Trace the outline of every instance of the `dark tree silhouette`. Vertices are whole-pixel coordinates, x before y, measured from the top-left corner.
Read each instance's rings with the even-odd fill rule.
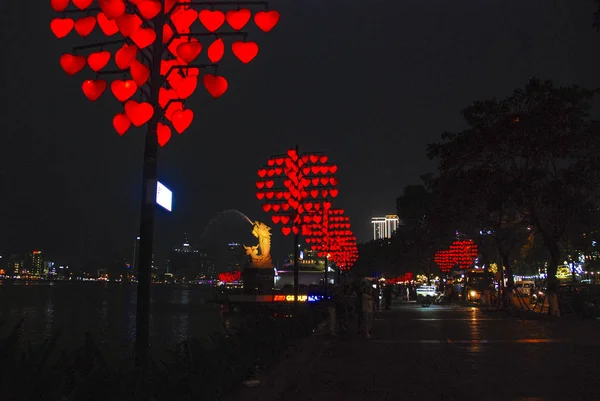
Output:
[[[503,236],[498,243],[505,264],[511,251],[520,243],[514,236],[522,228],[520,223],[535,226],[550,254],[548,266],[548,290],[551,300],[551,313],[558,314],[555,292],[557,287],[556,271],[561,257],[559,242],[570,220],[598,188],[599,142],[596,126],[588,121],[588,113],[595,91],[583,89],[576,86],[556,87],[550,81],[542,82],[533,78],[523,89],[516,90],[513,95],[501,101],[495,100],[476,102],[462,113],[470,127],[460,133],[443,135],[443,143],[429,146],[429,155],[439,159],[440,174],[459,179],[478,191],[463,207],[467,212],[480,197],[479,207],[484,207],[483,212],[476,216],[483,226],[489,225],[484,216],[495,217],[497,224],[493,229]]]

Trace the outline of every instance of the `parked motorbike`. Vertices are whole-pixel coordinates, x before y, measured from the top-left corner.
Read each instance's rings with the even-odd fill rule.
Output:
[[[450,303],[447,297],[443,293],[439,293],[435,298],[429,295],[423,298],[421,302],[421,306],[424,307],[430,307],[432,304],[437,305],[444,306],[448,306]]]

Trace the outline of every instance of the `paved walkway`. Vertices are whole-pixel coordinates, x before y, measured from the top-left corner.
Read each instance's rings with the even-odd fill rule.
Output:
[[[600,401],[600,321],[524,320],[507,317],[501,312],[459,306],[422,308],[414,304],[397,304],[389,311],[381,312],[374,323],[372,341],[356,337],[346,339],[316,336],[307,341],[294,353],[294,357],[276,369],[268,380],[263,378],[261,386],[237,395],[236,400],[328,401],[407,400],[447,401],[451,400],[472,401]]]

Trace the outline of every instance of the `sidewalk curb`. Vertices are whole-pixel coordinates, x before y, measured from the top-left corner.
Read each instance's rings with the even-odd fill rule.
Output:
[[[282,360],[273,367],[264,372],[259,373],[256,378],[261,383],[253,387],[241,387],[222,398],[222,401],[272,401],[279,400],[290,384],[296,376],[297,367],[319,359],[325,350],[330,347],[330,342],[323,338],[329,320],[325,320],[316,327],[312,335],[299,341],[295,344],[291,345],[282,355]]]

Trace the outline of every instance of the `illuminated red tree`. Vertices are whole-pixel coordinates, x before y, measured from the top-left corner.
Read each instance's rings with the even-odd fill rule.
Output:
[[[467,269],[471,267],[475,261],[478,255],[478,248],[476,244],[471,240],[459,240],[453,242],[450,246],[449,251],[452,259],[459,268],[463,269]]]
[[[358,256],[358,249],[356,245],[356,238],[352,232],[349,217],[344,215],[344,209],[329,209],[320,220],[313,223],[305,228],[303,233],[307,239],[307,243],[312,243],[311,248],[318,251],[318,255],[327,255],[338,267],[338,273],[344,270],[348,270],[352,267]]]
[[[310,222],[309,216],[312,212],[332,207],[328,200],[338,196],[336,172],[337,166],[328,162],[328,155],[313,153],[300,154],[296,148],[287,151],[286,155],[272,157],[268,160],[267,165],[258,170],[259,179],[256,183],[257,190],[256,197],[263,202],[263,211],[273,213],[271,218],[273,223],[282,225],[281,231],[285,235],[294,234],[294,288],[296,297],[298,290],[298,255],[299,235],[304,225]]]
[[[217,98],[224,94],[229,86],[227,80],[218,73],[218,64],[225,53],[226,45],[223,39],[231,37],[233,41],[228,47],[241,62],[247,64],[255,58],[259,50],[258,44],[248,40],[248,33],[241,31],[252,23],[267,33],[279,22],[279,12],[268,9],[268,1],[127,0],[51,0],[51,6],[59,15],[50,22],[50,30],[60,39],[74,33],[85,38],[96,32],[112,38],[107,41],[83,44],[60,56],[60,65],[67,74],[72,75],[88,72],[82,83],[82,92],[91,101],[95,101],[109,88],[116,99],[123,104],[123,111],[113,117],[112,124],[119,135],[123,135],[131,126],[140,127],[146,124],[140,226],[140,244],[136,324],[136,361],[141,364],[148,360],[149,333],[150,268],[152,263],[158,147],[166,144],[171,139],[172,129],[181,134],[191,125],[195,112],[185,107],[185,102],[195,91],[200,81],[212,97]],[[115,75],[119,77],[108,83],[106,77]],[[204,61],[200,61],[202,51],[206,47]]]
[[[88,66],[91,72],[82,84],[82,92],[91,101],[95,101],[109,88],[116,99],[124,105],[123,111],[113,117],[113,127],[122,136],[132,125],[139,127],[154,119],[156,123],[154,129],[160,146],[164,146],[171,137],[172,128],[181,135],[190,125],[194,117],[193,111],[184,107],[185,101],[196,91],[199,80],[214,99],[222,96],[229,86],[225,77],[218,75],[218,64],[226,51],[223,37],[236,37],[230,47],[231,51],[244,65],[250,62],[257,56],[259,49],[258,44],[247,40],[247,33],[242,31],[253,17],[254,23],[263,31],[268,32],[278,23],[279,15],[277,11],[259,11],[253,15],[250,9],[241,7],[253,5],[267,6],[267,2],[198,2],[190,0],[72,0],[73,7],[69,7],[70,0],[51,0],[51,6],[61,15],[51,21],[50,28],[57,38],[64,38],[74,30],[81,37],[88,37],[95,29],[110,37],[119,34],[122,39],[74,47],[73,53],[65,53],[60,58],[60,64],[67,74],[76,75]],[[116,74],[127,78],[115,79],[109,84],[104,77]],[[205,61],[200,62],[203,45],[207,47]],[[204,32],[191,32],[195,25],[201,25]],[[79,18],[70,18],[71,14],[81,14]],[[113,46],[117,47],[114,52],[105,49]],[[115,69],[107,69],[112,60]],[[87,55],[80,54],[87,50]]]
[[[449,250],[440,250],[436,252],[434,257],[434,261],[439,267],[442,273],[447,273],[451,271],[455,264],[454,260],[451,256]]]
[[[333,255],[331,254],[332,248],[335,244],[334,240],[339,233],[339,223],[342,219],[347,221],[348,217],[342,216],[345,210],[341,209],[332,209],[329,202],[325,202],[325,207],[308,215],[305,215],[303,219],[305,224],[302,227],[302,233],[307,244],[310,244],[311,249],[317,252],[317,257],[321,257],[325,258],[325,270],[324,274],[325,292],[327,292],[328,271],[327,261],[331,260],[335,262]]]
[[[478,255],[478,246],[471,240],[459,240],[453,242],[448,250],[441,250],[436,253],[434,257],[434,261],[440,268],[443,273],[448,273],[456,266],[462,269],[467,269],[471,267],[475,261]]]

